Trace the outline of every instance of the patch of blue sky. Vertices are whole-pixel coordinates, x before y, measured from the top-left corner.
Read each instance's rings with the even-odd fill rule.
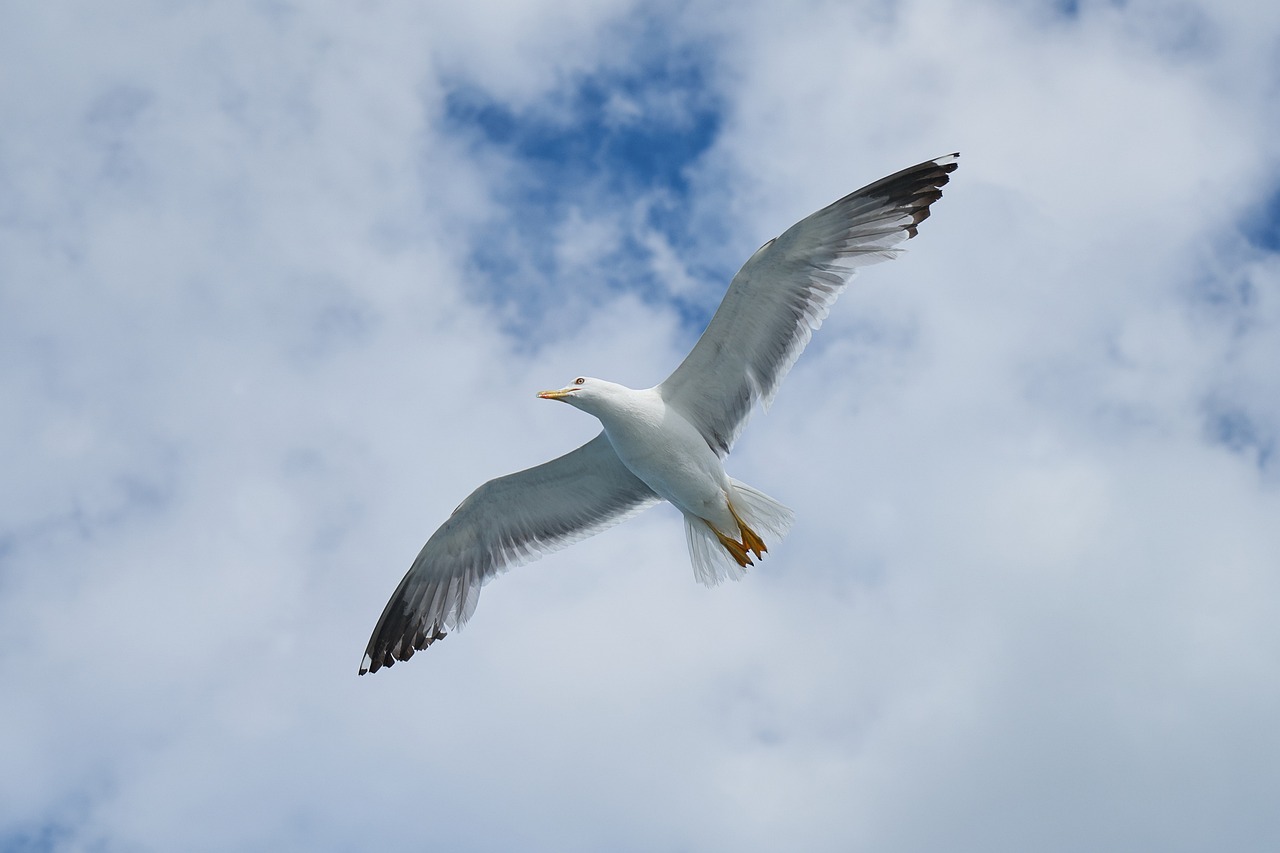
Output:
[[[49,804],[49,808],[41,819],[27,820],[14,820],[0,829],[0,853],[48,853],[55,851],[88,847],[99,849],[105,846],[100,843],[85,845],[82,837],[87,815],[94,804],[94,793],[101,790],[102,782],[97,784],[89,783],[81,790],[70,793],[59,802]]]
[[[78,779],[79,784],[73,789],[64,791],[54,799],[46,800],[46,808],[41,815],[20,822],[16,821],[4,830],[9,835],[0,835],[0,853],[8,853],[12,849],[27,851],[63,851],[71,849],[90,849],[97,850],[116,849],[104,839],[100,823],[95,827],[94,815],[109,799],[121,780],[118,770],[98,764],[98,755],[85,756],[86,750],[82,750],[81,757],[91,768]],[[6,843],[12,841],[12,848]]]
[[[1274,459],[1277,437],[1266,425],[1243,409],[1235,406],[1210,405],[1206,406],[1205,429],[1209,440],[1245,457],[1250,458],[1260,471],[1266,472]]]
[[[63,848],[73,834],[67,827],[55,824],[47,824],[43,826],[13,830],[0,836],[0,853],[45,853]]]
[[[507,216],[483,229],[470,258],[481,279],[484,297],[515,310],[506,312],[510,321],[536,320],[546,306],[557,304],[556,289],[563,286],[563,264],[557,252],[560,231],[574,222],[618,222],[617,240],[595,262],[598,268],[588,281],[575,282],[609,290],[627,290],[655,300],[671,295],[652,268],[652,248],[642,239],[645,232],[658,235],[682,258],[695,256],[690,220],[691,171],[714,142],[722,122],[722,107],[709,86],[706,55],[693,51],[669,51],[660,55],[643,57],[627,67],[599,69],[573,78],[540,102],[516,107],[474,86],[458,85],[445,100],[443,120],[447,129],[514,164],[506,184],[496,190]]]
[[[1249,276],[1240,274],[1223,276],[1208,274],[1197,278],[1194,282],[1192,296],[1200,306],[1209,310],[1220,319],[1227,319],[1242,330],[1247,326],[1247,321],[1257,301],[1256,286]]]
[[[686,168],[712,143],[721,121],[718,107],[707,93],[706,70],[695,58],[678,58],[621,70],[606,69],[574,79],[544,102],[524,109],[505,104],[476,87],[456,87],[445,100],[445,121],[457,129],[471,128],[483,143],[499,147],[541,169],[542,179],[524,189],[528,204],[551,204],[584,199],[580,187],[602,187],[611,192],[633,192],[638,188],[660,186],[679,192],[687,189]]]
[[[1184,296],[1194,324],[1221,347],[1219,368],[1210,387],[1206,388],[1200,399],[1198,415],[1202,438],[1247,460],[1268,478],[1276,476],[1275,453],[1280,436],[1280,424],[1270,400],[1274,399],[1274,383],[1257,366],[1265,361],[1275,334],[1275,323],[1269,316],[1267,290],[1272,286],[1266,266],[1253,263],[1261,253],[1274,252],[1267,244],[1280,238],[1280,196],[1267,201],[1265,215],[1254,212],[1239,223],[1233,233],[1219,241],[1205,257],[1203,268],[1190,281]]]
[[[1259,249],[1270,252],[1280,252],[1280,188],[1275,188],[1241,224],[1241,232],[1251,245]]]
[[[1259,312],[1259,286],[1267,286],[1256,280],[1257,276],[1241,264],[1240,252],[1251,253],[1252,249],[1246,249],[1240,236],[1234,235],[1215,246],[1203,261],[1204,267],[1190,281],[1185,296],[1191,309],[1200,321],[1227,330],[1233,338],[1240,339],[1257,332],[1262,318]],[[1246,236],[1244,240],[1253,241]]]

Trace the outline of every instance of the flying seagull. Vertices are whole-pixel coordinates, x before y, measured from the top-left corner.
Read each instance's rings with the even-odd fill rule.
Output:
[[[640,391],[600,379],[581,376],[562,389],[539,392],[540,398],[563,401],[600,419],[604,431],[582,446],[547,463],[484,483],[461,504],[428,541],[389,600],[373,632],[359,670],[361,675],[401,662],[463,625],[474,611],[481,587],[499,572],[596,534],[665,499],[682,511],[690,556],[697,581],[709,585],[740,576],[767,552],[766,536],[776,544],[789,530],[794,514],[774,499],[728,476],[722,465],[757,401],[767,408],[784,377],[859,267],[896,257],[900,243],[913,237],[957,165],[957,153],[904,169],[856,191],[804,219],[758,249],[732,279],[724,299],[692,351],[663,383]]]

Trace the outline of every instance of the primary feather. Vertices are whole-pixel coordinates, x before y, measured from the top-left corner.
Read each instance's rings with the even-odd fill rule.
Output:
[[[831,306],[860,267],[896,257],[898,244],[914,236],[957,165],[958,153],[911,167],[864,187],[807,217],[761,247],[733,278],[723,301],[692,351],[659,388],[664,397],[692,418],[719,454],[727,456],[757,401],[768,407],[782,380],[827,315]]]
[[[576,450],[538,466],[489,481],[474,491],[427,542],[387,604],[375,628],[360,668],[360,675],[406,659],[465,623],[475,608],[481,586],[502,571],[564,547],[621,522],[660,500],[620,462],[603,433]]]

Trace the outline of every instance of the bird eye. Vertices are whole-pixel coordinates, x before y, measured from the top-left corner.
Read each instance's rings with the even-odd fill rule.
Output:
[[[576,379],[575,378],[574,384],[579,386],[584,384],[585,380],[584,378],[580,377]]]

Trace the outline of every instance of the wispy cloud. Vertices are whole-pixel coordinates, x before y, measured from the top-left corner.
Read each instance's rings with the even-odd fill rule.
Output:
[[[1260,849],[1280,831],[1266,792],[1276,789],[1280,592],[1276,442],[1280,427],[1280,259],[1277,252],[1276,13],[1244,3],[881,4],[628,4],[520,2],[420,8],[21,6],[0,11],[0,440],[7,486],[0,495],[0,847],[7,849],[724,849],[905,850]],[[475,484],[566,450],[594,433],[593,422],[531,395],[584,371],[636,385],[659,381],[687,350],[739,262],[802,215],[887,172],[957,148],[962,167],[905,257],[867,271],[842,298],[768,413],[750,425],[729,468],[798,510],[794,534],[742,583],[708,592],[693,584],[677,517],[663,508],[490,585],[469,628],[390,673],[358,680],[354,668],[377,614],[421,542]]]

